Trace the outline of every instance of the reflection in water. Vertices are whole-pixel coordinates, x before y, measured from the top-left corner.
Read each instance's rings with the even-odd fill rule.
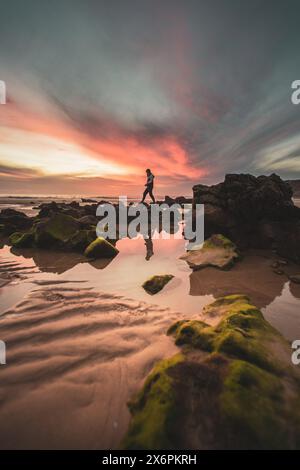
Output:
[[[145,258],[148,262],[150,259],[154,254],[153,247],[153,243],[152,238],[146,238],[145,240],[146,252],[146,256]]]
[[[126,238],[118,241],[119,255],[111,260],[101,260],[89,261],[83,256],[79,254],[27,249],[17,250],[5,246],[1,251],[3,262],[13,263],[20,277],[1,289],[2,297],[0,311],[4,312],[19,301],[38,284],[50,281],[74,283],[84,282],[86,286],[100,292],[106,292],[149,302],[194,316],[200,317],[203,306],[211,302],[217,297],[234,293],[246,293],[259,308],[265,308],[267,318],[285,334],[292,332],[300,337],[300,326],[296,313],[300,311],[300,286],[295,284],[289,285],[287,275],[299,271],[299,267],[292,264],[284,267],[286,274],[282,275],[275,274],[271,266],[274,261],[274,255],[261,251],[251,251],[229,271],[223,271],[212,268],[192,272],[185,261],[178,259],[185,249],[185,241],[181,239],[158,239],[150,237],[131,239]],[[151,299],[142,287],[143,281],[154,275],[171,273],[175,277],[163,290]],[[2,270],[6,269],[2,263]],[[288,310],[291,314],[287,315]]]
[[[103,269],[111,263],[112,259],[100,259],[92,261],[80,254],[74,253],[66,253],[59,251],[38,250],[29,248],[25,249],[21,249],[11,248],[11,253],[18,257],[21,257],[27,259],[32,259],[35,264],[39,269],[42,272],[61,274],[70,270],[77,265],[83,263],[92,265],[96,269]]]
[[[275,273],[272,268],[272,259],[268,256],[260,252],[252,250],[239,262],[230,271],[224,271],[210,268],[190,273],[190,295],[197,296],[211,293],[216,297],[220,297],[226,295],[240,293],[248,295],[253,303],[260,308],[266,307],[276,297],[280,295],[287,280],[287,275],[279,275]],[[300,268],[291,264],[284,268],[287,274],[299,269]],[[300,296],[299,287],[295,283],[293,287],[295,297]]]
[[[285,282],[283,289],[280,295],[275,298],[263,311],[265,318],[287,338],[292,341],[296,339],[300,339],[300,288],[296,289],[296,285],[289,282]],[[297,294],[297,299],[292,293],[292,291]]]

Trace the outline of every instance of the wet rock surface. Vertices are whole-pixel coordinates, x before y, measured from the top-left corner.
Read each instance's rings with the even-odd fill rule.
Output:
[[[151,278],[144,282],[142,286],[147,293],[151,295],[153,295],[161,291],[165,286],[174,276],[170,274],[166,274],[164,275],[155,275],[151,277]]]
[[[146,381],[143,388],[129,404],[132,420],[127,434],[123,442],[123,447],[129,449],[297,449],[300,443],[300,415],[298,406],[300,387],[300,377],[298,369],[292,366],[290,345],[263,317],[262,313],[252,304],[246,295],[232,295],[218,299],[204,309],[205,315],[219,318],[217,324],[213,326],[197,319],[178,321],[169,328],[168,334],[173,336],[177,345],[181,348],[181,352],[171,358],[158,363]]]
[[[193,203],[205,204],[205,237],[207,238],[215,233],[221,233],[229,238],[241,248],[273,248],[282,256],[300,262],[300,209],[294,205],[292,198],[293,193],[292,188],[277,175],[255,177],[247,174],[227,174],[223,182],[213,186],[197,185],[193,188],[194,196]]]
[[[222,235],[218,234],[212,236],[204,242],[203,247],[199,249],[189,251],[180,257],[180,259],[185,260],[193,270],[198,270],[210,266],[226,270],[231,268],[235,262],[239,259],[239,255],[236,250],[236,246],[228,239]]]

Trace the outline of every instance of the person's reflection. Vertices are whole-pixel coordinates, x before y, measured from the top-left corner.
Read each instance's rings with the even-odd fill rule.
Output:
[[[147,262],[152,257],[154,253],[153,248],[153,242],[151,237],[147,238],[145,238],[146,254],[145,260],[146,258]]]

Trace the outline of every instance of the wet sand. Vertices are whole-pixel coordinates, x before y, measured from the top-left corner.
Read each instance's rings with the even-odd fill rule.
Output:
[[[257,251],[248,252],[231,271],[225,272],[210,268],[193,273],[183,261],[178,259],[184,248],[184,240],[158,240],[154,242],[154,256],[145,261],[145,248],[143,240],[121,240],[118,245],[121,253],[112,261],[89,263],[79,255],[27,250],[13,254],[7,246],[0,251],[1,307],[0,325],[1,337],[7,344],[7,364],[0,367],[0,447],[9,449],[24,448],[59,448],[86,449],[117,448],[128,426],[129,414],[126,403],[145,379],[155,362],[174,353],[176,348],[173,341],[164,334],[172,322],[184,318],[202,318],[202,307],[221,295],[241,292],[249,295],[253,303],[261,307],[267,319],[291,340],[300,338],[300,286],[289,282],[287,275],[300,271],[299,267],[290,263],[282,268],[286,274],[275,274],[271,266],[277,257],[272,253]],[[170,273],[176,276],[162,292],[153,297],[148,295],[140,285],[150,274]]]
[[[128,425],[129,414],[126,404],[128,400],[141,384],[157,360],[172,355],[176,349],[171,339],[164,335],[168,325],[181,316],[166,309],[118,296],[93,292],[90,288],[78,287],[73,284],[50,284],[32,290],[22,302],[1,317],[1,336],[7,347],[7,365],[1,368],[0,403],[0,424],[1,448],[52,448],[93,449],[117,447]]]

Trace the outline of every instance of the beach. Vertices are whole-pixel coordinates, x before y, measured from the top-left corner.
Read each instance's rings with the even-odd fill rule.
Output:
[[[80,254],[34,249],[17,250],[3,243],[0,251],[1,309],[1,339],[5,341],[7,349],[7,366],[0,368],[1,379],[0,394],[0,424],[1,448],[12,449],[48,448],[95,449],[118,448],[127,430],[130,419],[127,403],[140,387],[156,362],[171,356],[179,349],[165,332],[174,321],[192,318],[202,319],[202,308],[220,296],[237,293],[249,295],[251,301],[261,309],[266,319],[289,340],[300,337],[300,285],[290,282],[289,277],[300,270],[293,262],[288,262],[283,275],[275,274],[272,266],[278,257],[271,250],[248,250],[229,272],[211,268],[193,272],[180,257],[185,251],[185,239],[153,240],[153,256],[147,260],[144,239],[124,239],[117,242],[118,256],[111,260],[88,261]],[[161,292],[151,297],[142,287],[142,283],[151,275],[170,272],[174,277]]]

